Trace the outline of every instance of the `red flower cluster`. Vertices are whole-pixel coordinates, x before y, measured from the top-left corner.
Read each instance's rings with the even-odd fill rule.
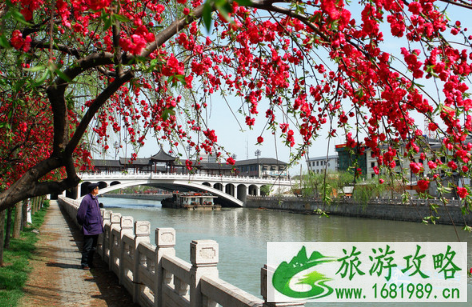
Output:
[[[457,193],[459,197],[463,199],[464,198],[468,195],[469,195],[469,194],[466,188],[462,187],[457,187]]]
[[[13,31],[12,37],[10,41],[11,44],[15,49],[25,51],[23,52],[27,52],[30,48],[30,44],[32,40],[30,36],[27,36],[24,40],[21,33],[19,30],[14,30],[16,31]]]
[[[426,191],[429,187],[429,183],[431,183],[427,180],[419,180],[417,184],[418,184],[418,186],[421,191]]]

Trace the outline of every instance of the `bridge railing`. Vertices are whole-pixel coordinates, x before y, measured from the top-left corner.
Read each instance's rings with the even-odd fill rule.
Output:
[[[190,243],[190,263],[176,257],[175,252],[176,237],[174,228],[155,228],[155,245],[150,243],[150,236],[151,226],[149,221],[138,221],[134,222],[132,217],[102,209],[102,213],[104,220],[104,233],[99,236],[98,253],[108,265],[110,270],[118,276],[120,284],[133,296],[133,300],[141,306],[167,306],[186,307],[229,306],[233,307],[246,306],[285,306],[287,304],[269,303],[224,281],[219,279],[217,266],[219,258],[218,242],[211,240],[195,240]],[[75,222],[79,201],[60,196],[59,203]],[[261,271],[261,293],[263,297],[267,298],[267,291],[265,285],[267,278],[267,271],[264,267]],[[293,304],[289,306],[304,306],[304,303]]]
[[[105,174],[79,173],[79,177],[83,180],[120,180],[153,179],[164,179],[187,180],[197,180],[202,181],[206,180],[211,181],[235,181],[259,183],[278,184],[290,185],[291,181],[290,180],[275,178],[264,178],[241,176],[225,176],[219,175],[197,174],[183,174],[161,173],[126,174],[121,173]]]

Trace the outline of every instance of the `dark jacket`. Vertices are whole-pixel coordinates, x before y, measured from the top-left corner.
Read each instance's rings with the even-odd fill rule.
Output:
[[[83,199],[78,210],[77,215],[77,220],[80,225],[83,226],[83,235],[95,235],[99,234],[103,232],[103,222],[100,211],[99,204],[97,197],[90,194],[87,194]]]

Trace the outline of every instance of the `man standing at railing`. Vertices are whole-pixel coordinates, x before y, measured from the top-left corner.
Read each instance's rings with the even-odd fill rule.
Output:
[[[93,257],[96,250],[98,239],[98,235],[103,232],[103,223],[98,201],[97,196],[99,192],[99,183],[93,183],[88,186],[89,193],[84,197],[77,212],[77,221],[82,226],[83,236],[83,244],[81,264],[82,269],[87,270],[94,267],[93,262]]]

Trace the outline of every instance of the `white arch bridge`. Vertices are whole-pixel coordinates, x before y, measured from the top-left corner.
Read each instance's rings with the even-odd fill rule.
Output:
[[[93,182],[98,182],[100,185],[100,194],[104,194],[111,191],[139,185],[150,186],[170,191],[178,190],[183,192],[188,191],[193,191],[200,192],[207,191],[212,193],[219,198],[220,203],[226,206],[244,206],[247,195],[260,196],[262,186],[268,186],[271,194],[283,193],[291,189],[291,184],[290,180],[271,179],[250,177],[228,176],[197,174],[177,174],[167,173],[125,174],[121,173],[109,174],[91,174],[85,173],[78,176],[83,180],[75,191],[68,191],[66,196],[73,198],[77,198],[86,194],[88,185]]]

